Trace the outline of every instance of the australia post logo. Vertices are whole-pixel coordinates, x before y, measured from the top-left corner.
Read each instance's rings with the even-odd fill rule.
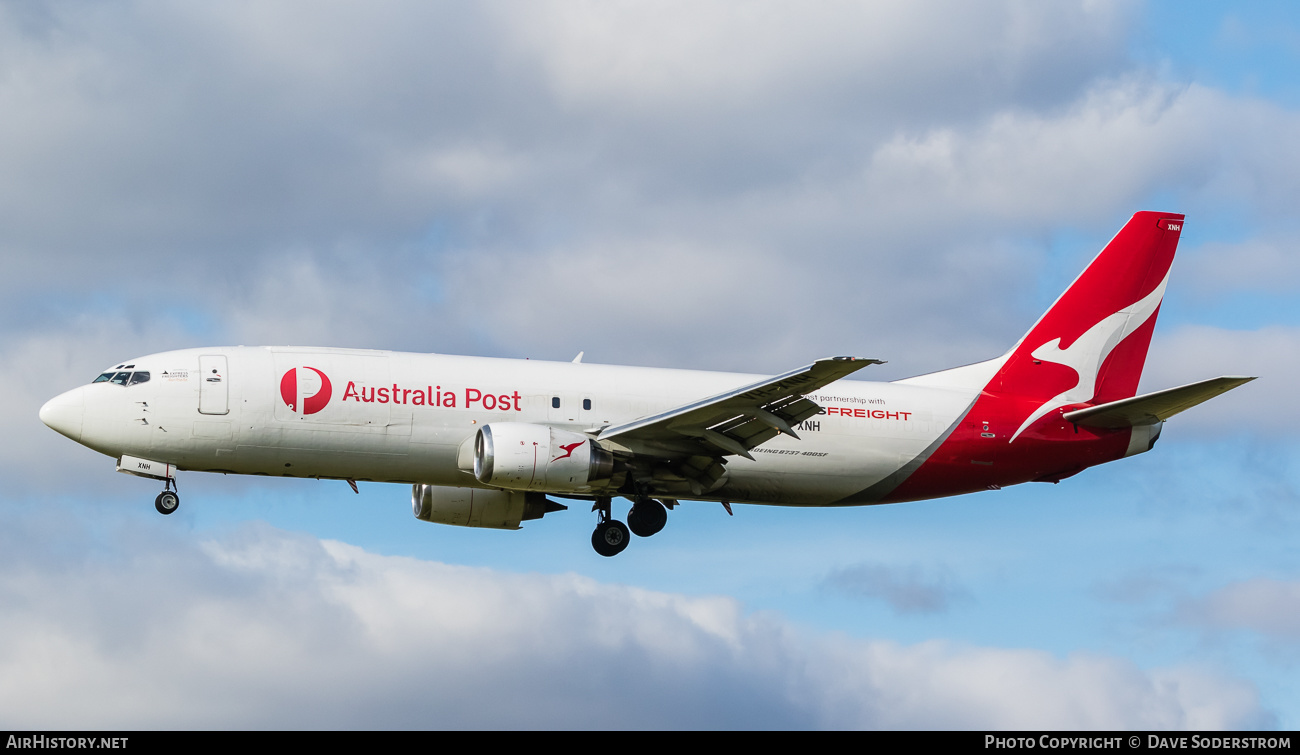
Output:
[[[324,409],[332,397],[332,386],[328,377],[319,369],[304,366],[288,370],[282,377],[280,383],[280,394],[283,401],[291,410],[302,415],[314,414]]]

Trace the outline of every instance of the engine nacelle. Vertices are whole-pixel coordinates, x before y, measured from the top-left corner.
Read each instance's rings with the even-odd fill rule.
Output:
[[[568,508],[546,498],[544,494],[513,491],[446,487],[415,483],[412,493],[412,504],[415,517],[423,521],[461,526],[506,529],[519,529],[521,521],[539,519],[545,514]]]
[[[476,433],[474,451],[474,475],[482,484],[517,490],[563,492],[587,492],[608,484],[613,472],[613,456],[588,436],[543,425],[523,423],[492,423],[483,427]]]

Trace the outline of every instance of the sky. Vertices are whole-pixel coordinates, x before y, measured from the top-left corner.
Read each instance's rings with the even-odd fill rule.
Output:
[[[771,728],[1300,729],[1300,472],[1294,380],[1300,369],[1300,213],[1300,13],[1292,3],[989,2],[434,2],[0,3],[0,353],[12,376],[0,400],[0,729],[296,728]],[[812,510],[684,502],[661,533],[608,560],[590,550],[593,516],[575,507],[509,532],[442,527],[412,519],[405,486],[181,474],[182,508],[166,519],[153,510],[154,482],[114,473],[113,461],[47,430],[36,417],[42,403],[132,356],[206,345],[321,345],[587,362],[776,373],[837,353],[887,359],[861,375],[886,381],[998,356],[1006,350],[1136,210],[1188,215],[1141,386],[1151,391],[1229,373],[1260,379],[1169,421],[1155,450],[1062,481],[894,506]]]

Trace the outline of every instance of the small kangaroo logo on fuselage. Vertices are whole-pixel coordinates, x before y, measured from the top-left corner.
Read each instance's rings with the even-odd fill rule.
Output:
[[[565,445],[558,446],[566,451],[566,453],[553,459],[552,462],[571,457],[574,450],[586,441],[579,441],[574,443]]]

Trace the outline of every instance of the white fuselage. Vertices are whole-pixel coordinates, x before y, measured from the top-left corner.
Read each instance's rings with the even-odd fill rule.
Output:
[[[150,373],[147,382],[128,385],[100,382],[78,388],[50,402],[49,417],[80,414],[80,428],[69,419],[55,429],[114,458],[128,455],[164,462],[183,470],[481,487],[472,472],[472,441],[477,430],[489,422],[539,423],[580,432],[631,421],[755,382],[757,375],[359,350],[279,347],[227,347],[166,352],[134,360],[132,370]],[[794,427],[800,439],[781,435],[752,450],[754,459],[730,458],[725,484],[698,499],[791,505],[827,505],[871,487],[917,458],[954,426],[979,393],[963,385],[943,386],[841,380],[809,395],[824,411]]]

